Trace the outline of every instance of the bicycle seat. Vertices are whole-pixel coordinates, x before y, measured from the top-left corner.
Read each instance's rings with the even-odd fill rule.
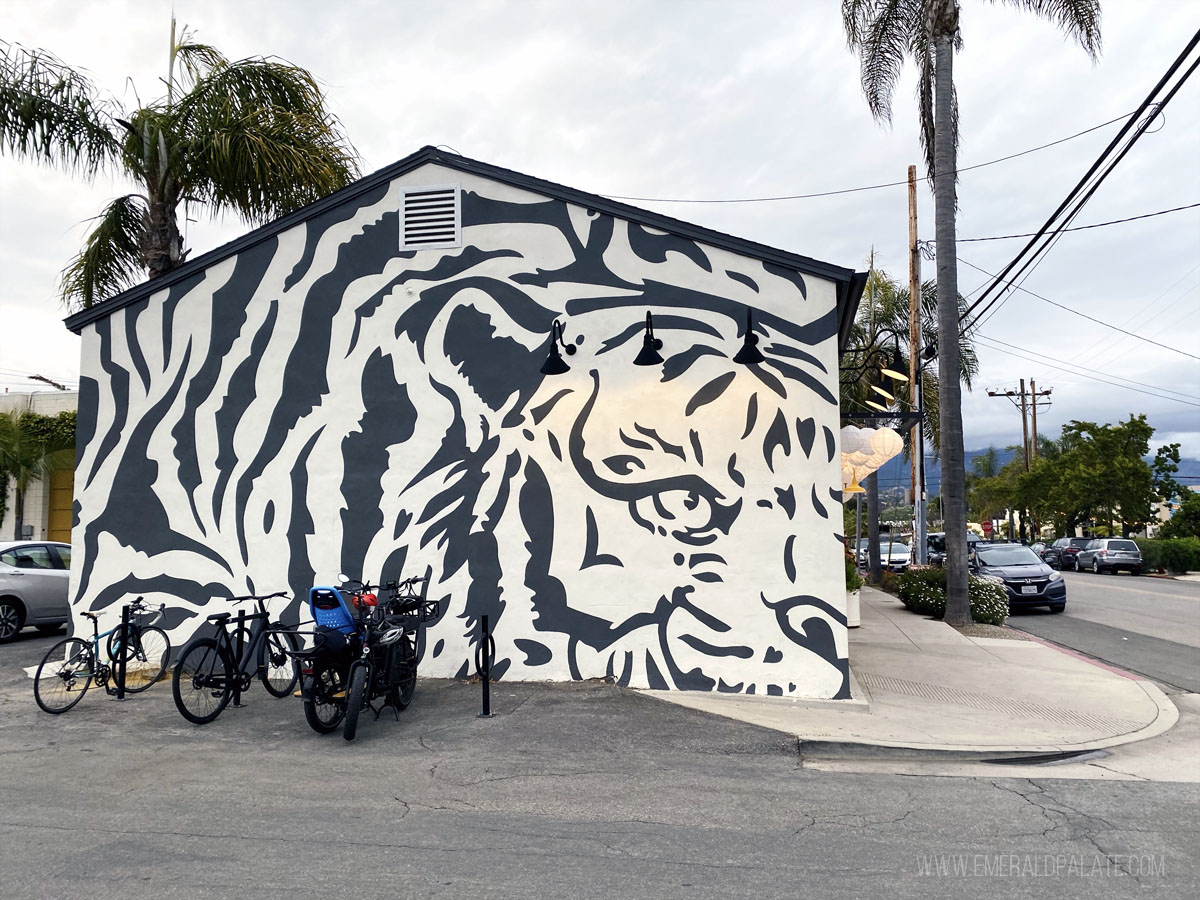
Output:
[[[99,615],[95,613],[85,611],[81,611],[81,615],[93,620],[94,621],[98,621]]]
[[[207,616],[207,621],[215,623],[219,623],[224,621],[230,619],[232,614],[228,612],[218,613]]]

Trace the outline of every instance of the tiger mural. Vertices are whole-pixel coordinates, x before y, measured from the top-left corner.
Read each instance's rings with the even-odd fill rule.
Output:
[[[83,336],[73,598],[76,610],[104,610],[137,594],[169,603],[172,640],[178,646],[225,597],[288,585],[297,597],[341,572],[374,580],[427,572],[443,616],[427,633],[422,674],[461,678],[471,673],[481,617],[488,614],[497,644],[496,678],[608,679],[636,687],[826,697],[848,696],[837,431],[835,290],[828,281],[487,177],[432,165],[416,168],[326,211],[196,267],[167,287],[75,326]],[[399,252],[398,193],[405,184],[439,183],[461,181],[461,247]],[[563,375],[541,375],[556,320],[577,349]],[[649,309],[663,344],[661,369],[632,366]],[[731,359],[743,336],[748,308],[766,362],[744,367]]]

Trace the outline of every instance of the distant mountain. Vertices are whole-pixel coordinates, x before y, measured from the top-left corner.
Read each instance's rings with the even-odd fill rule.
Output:
[[[887,462],[879,471],[879,485],[881,493],[885,497],[892,493],[899,494],[911,487],[911,463],[901,455]],[[937,496],[940,492],[941,475],[939,462],[927,456],[925,466],[928,497]],[[1200,480],[1200,459],[1185,459],[1180,462],[1177,476],[1184,484],[1194,484]],[[989,448],[965,451],[965,466],[969,472],[973,469],[973,458],[987,454]],[[1016,451],[1010,451],[997,448],[997,458],[998,466],[1002,467],[1016,455]],[[1148,456],[1146,461],[1151,461],[1154,456]]]

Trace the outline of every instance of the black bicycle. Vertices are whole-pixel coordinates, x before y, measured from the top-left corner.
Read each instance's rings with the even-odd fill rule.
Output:
[[[284,591],[267,595],[230,598],[229,602],[235,604],[251,601],[256,602],[256,611],[236,620],[229,611],[208,616],[206,620],[217,627],[216,637],[196,637],[182,651],[173,672],[172,685],[175,703],[183,717],[196,724],[205,724],[214,720],[225,709],[234,693],[247,691],[256,675],[270,694],[278,698],[290,696],[298,676],[291,652],[298,648],[299,643],[294,630],[277,622],[270,622],[264,601],[287,595]]]
[[[437,616],[438,604],[426,602],[425,595],[428,577],[415,577],[386,585],[390,595],[382,609],[360,606],[361,654],[351,664],[347,681],[346,705],[343,736],[348,742],[355,738],[360,713],[364,706],[371,708],[377,720],[383,710],[390,707],[397,713],[409,705],[415,690],[418,662],[418,638],[420,627]]]
[[[123,687],[126,692],[136,693],[146,689],[162,677],[170,655],[170,642],[160,628],[142,624],[135,639],[131,626],[129,639],[112,637],[122,627],[118,624],[114,629],[101,633],[98,628],[99,613],[81,612],[93,624],[93,635],[90,641],[75,637],[66,638],[50,648],[37,669],[34,682],[34,696],[39,707],[47,713],[60,714],[72,709],[82,698],[93,682],[108,694],[117,694],[120,666],[111,664],[115,654],[124,656],[126,667]],[[131,611],[145,612],[149,610],[140,596],[131,606]],[[102,637],[108,637],[109,658],[105,660],[100,651]],[[159,616],[164,607],[158,609]]]

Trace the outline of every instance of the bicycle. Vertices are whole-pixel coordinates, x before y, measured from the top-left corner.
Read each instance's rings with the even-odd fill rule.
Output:
[[[361,656],[350,665],[343,736],[349,742],[356,736],[359,714],[364,706],[371,709],[377,720],[384,709],[391,707],[396,715],[410,704],[415,688],[418,664],[418,636],[421,628],[438,615],[439,604],[425,600],[428,577],[417,576],[387,585],[392,595],[382,611],[376,609],[362,616],[360,628],[363,635]],[[378,708],[371,702],[377,699],[383,700]],[[421,590],[415,588],[419,582]]]
[[[298,676],[291,654],[299,646],[294,630],[270,620],[264,602],[277,597],[287,597],[286,591],[266,595],[229,598],[232,605],[254,600],[258,609],[239,620],[232,618],[233,613],[225,612],[207,616],[207,621],[218,627],[216,637],[194,637],[181,652],[172,676],[172,687],[175,703],[184,718],[196,724],[206,724],[216,719],[228,704],[233,694],[247,691],[256,675],[270,695],[279,698],[290,696]]]
[[[108,655],[114,666],[121,661],[125,664],[125,691],[129,693],[139,693],[146,690],[160,679],[165,673],[171,650],[170,641],[165,631],[152,624],[163,617],[166,607],[165,603],[155,608],[148,605],[141,596],[130,605],[127,636],[121,624],[109,632],[106,648]]]
[[[128,671],[125,684],[115,684],[117,671],[109,662],[101,659],[100,638],[109,638],[122,627],[118,625],[102,634],[98,628],[99,613],[81,612],[83,616],[92,621],[93,635],[90,642],[78,637],[67,638],[52,646],[39,665],[35,675],[34,692],[36,702],[43,711],[52,714],[65,713],[78,703],[94,681],[110,695],[118,693],[119,688],[128,691]],[[117,641],[117,650],[126,654],[126,661],[145,659],[139,685],[134,692],[144,690],[160,678],[165,671],[170,651],[170,645],[161,629],[148,626],[145,630],[155,634],[154,641],[139,642],[135,648],[132,640],[127,644]],[[143,598],[139,597],[133,604],[144,609]],[[162,635],[162,644],[158,643],[157,635]],[[155,672],[152,679],[144,673]]]

